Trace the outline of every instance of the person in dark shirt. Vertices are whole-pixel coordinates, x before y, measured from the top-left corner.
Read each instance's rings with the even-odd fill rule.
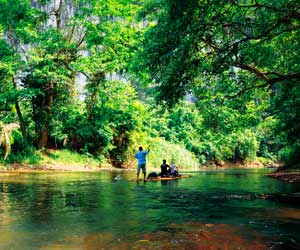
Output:
[[[163,163],[161,166],[161,171],[160,176],[163,177],[168,176],[169,174],[169,169],[171,167],[167,164],[165,159],[164,158]]]

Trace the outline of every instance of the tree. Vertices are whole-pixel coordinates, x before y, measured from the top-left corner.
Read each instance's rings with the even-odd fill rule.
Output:
[[[88,91],[88,97],[86,101],[89,115],[92,114],[96,92],[92,92],[105,80],[106,74],[113,72],[125,70],[135,44],[133,37],[138,29],[133,25],[131,15],[135,13],[138,6],[130,1],[90,1],[65,1],[61,0],[57,1],[48,0],[44,1],[21,1],[1,0],[0,22],[7,47],[6,51],[11,53],[10,57],[11,69],[6,78],[10,78],[15,99],[15,105],[21,126],[23,132],[23,120],[20,106],[18,101],[30,98],[31,106],[27,105],[27,113],[31,115],[31,128],[36,129],[31,135],[37,148],[42,148],[56,145],[53,135],[55,111],[59,113],[60,108],[76,102],[75,84],[78,74],[84,74],[89,84]],[[19,89],[20,94],[16,95]],[[24,135],[28,133],[24,130]]]
[[[19,58],[7,42],[2,39],[0,41],[0,75],[1,79],[0,96],[0,111],[3,114],[10,114],[10,116],[14,121],[14,111],[16,112],[20,125],[22,134],[25,141],[27,137],[27,126],[24,119],[23,114],[21,110],[20,103],[22,92],[18,90],[16,80],[16,70],[18,67],[19,62]]]
[[[170,105],[187,94],[192,93],[201,101],[207,97],[208,89],[212,90],[210,98],[216,105],[225,105],[232,100],[237,103],[245,95],[260,105],[260,98],[269,98],[268,105],[264,105],[265,113],[260,119],[273,115],[284,124],[290,124],[285,129],[294,145],[299,145],[299,111],[300,77],[299,53],[300,27],[300,1],[291,0],[287,1],[281,0],[276,2],[268,0],[255,1],[251,0],[243,1],[228,0],[220,1],[215,0],[211,1],[201,0],[175,1],[165,0],[163,1],[147,1],[142,16],[155,20],[156,24],[148,29],[146,33],[141,54],[146,69],[157,85],[159,99],[167,100]],[[292,123],[287,123],[291,119]]]
[[[164,88],[172,85],[176,87],[170,98],[180,97],[185,94],[184,90],[188,90],[193,83],[193,79],[200,75],[213,77],[234,67],[239,69],[236,74],[247,72],[256,76],[249,84],[241,84],[230,97],[241,94],[253,88],[271,87],[277,83],[296,81],[300,79],[299,67],[296,63],[299,55],[297,42],[299,37],[299,1],[293,1],[255,1],[243,1],[243,5],[234,0],[214,1],[172,1],[164,0],[162,4],[153,8],[158,14],[154,17],[158,23],[146,33],[146,38],[144,43],[145,53],[147,55],[146,64],[151,72],[157,79],[160,84],[160,89],[163,93]],[[160,34],[164,34],[162,40]],[[153,0],[153,4],[158,3]],[[173,74],[174,79],[170,78]]]

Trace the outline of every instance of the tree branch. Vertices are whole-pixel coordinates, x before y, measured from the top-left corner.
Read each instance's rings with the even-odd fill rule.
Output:
[[[234,66],[244,70],[248,71],[255,74],[257,77],[265,81],[270,85],[286,80],[289,80],[300,79],[300,73],[293,73],[285,75],[280,73],[271,71],[269,72],[263,72],[251,65],[245,65],[241,63],[238,62],[232,65]],[[267,77],[271,75],[275,75],[278,77],[271,78]]]
[[[269,84],[267,83],[264,84],[251,86],[240,90],[240,91],[235,94],[231,95],[226,95],[225,94],[224,99],[233,99],[244,94],[249,91],[253,89],[264,88],[269,86]]]
[[[82,37],[81,37],[76,46],[76,48],[79,48],[82,44],[84,41],[87,34],[87,30],[86,33],[85,31]]]
[[[59,4],[58,9],[54,11],[56,19],[56,27],[59,31],[61,27],[61,13],[63,2],[63,0],[60,0]]]
[[[261,79],[266,82],[265,83],[258,85],[250,86],[246,88],[242,89],[237,93],[232,95],[228,95],[224,96],[224,98],[231,99],[235,98],[253,89],[264,88],[266,87],[271,88],[274,84],[288,80],[291,80],[300,79],[300,73],[294,73],[285,75],[275,72],[263,72],[251,65],[246,65],[239,63],[235,63],[234,66],[247,71],[254,74],[260,79]],[[274,75],[278,77],[271,78],[267,76],[275,76]]]
[[[248,71],[255,74],[257,77],[263,80],[268,82],[269,80],[266,74],[267,73],[262,72],[253,66],[251,65],[245,65],[238,62],[233,65],[234,66],[244,70]]]
[[[291,80],[300,79],[300,73],[292,73],[294,74],[282,75],[275,78],[272,78],[268,80],[269,85],[271,85],[271,86],[275,84],[276,83],[288,80]]]

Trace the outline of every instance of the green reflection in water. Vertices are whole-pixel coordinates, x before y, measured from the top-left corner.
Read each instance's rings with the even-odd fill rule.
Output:
[[[264,170],[235,170],[192,172],[193,178],[166,182],[137,183],[130,181],[135,176],[134,172],[57,173],[36,173],[0,176],[0,249],[32,250],[39,249],[173,249],[193,249],[205,249],[203,244],[194,245],[187,239],[197,234],[199,242],[204,242],[201,237],[210,237],[211,249],[219,249],[217,245],[227,240],[233,239],[236,244],[228,245],[229,249],[234,249],[240,244],[245,250],[252,246],[259,250],[271,247],[277,249],[298,249],[300,240],[298,234],[300,227],[300,207],[268,201],[258,198],[258,194],[295,192],[300,190],[299,185],[283,183],[263,176]],[[187,225],[194,225],[188,230],[182,230]],[[207,233],[203,236],[199,235],[199,229]],[[212,225],[213,230],[209,231],[205,225]],[[220,229],[225,235],[225,239],[220,237]],[[122,178],[118,181],[114,180],[119,174]],[[260,236],[253,241],[253,234]],[[159,233],[165,237],[159,238]]]

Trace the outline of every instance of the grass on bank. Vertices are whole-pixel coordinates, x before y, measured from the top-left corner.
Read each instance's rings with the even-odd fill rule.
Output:
[[[63,150],[48,150],[44,152],[40,152],[41,158],[40,164],[43,165],[60,165],[71,166],[73,165],[85,167],[92,168],[100,167],[103,162],[88,154],[80,154],[65,149]]]
[[[43,150],[27,149],[26,151],[16,155],[11,154],[7,160],[7,161],[0,160],[0,169],[7,169],[10,165],[14,164],[18,164],[23,165],[30,167],[45,166],[63,166],[70,167],[74,166],[77,167],[94,168],[105,167],[108,165],[104,159],[98,159],[88,154],[79,154],[75,152],[66,149],[60,150],[53,150],[49,149],[47,150]]]

